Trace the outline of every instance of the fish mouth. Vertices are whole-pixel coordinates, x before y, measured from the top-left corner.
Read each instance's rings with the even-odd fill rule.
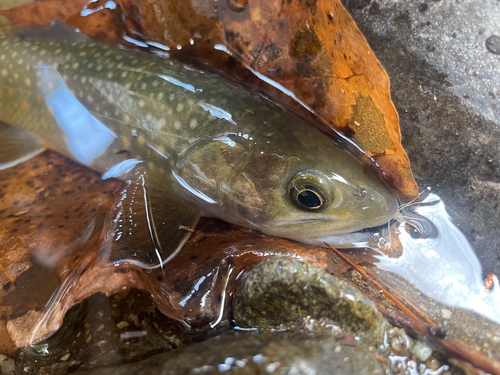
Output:
[[[281,221],[268,228],[270,230],[262,229],[263,232],[271,235],[275,235],[315,246],[325,247],[329,244],[337,248],[353,248],[366,247],[371,248],[370,244],[371,232],[362,232],[358,231],[352,232],[342,232],[338,233],[328,230],[313,230],[308,233],[304,233],[295,226],[299,225],[320,223],[322,224],[335,222],[339,220],[325,219],[301,219],[289,221]]]
[[[372,234],[369,232],[355,232],[353,233],[348,233],[340,234],[329,236],[309,238],[303,241],[309,244],[324,247],[328,244],[333,246],[337,248],[365,248],[378,249],[372,245]]]

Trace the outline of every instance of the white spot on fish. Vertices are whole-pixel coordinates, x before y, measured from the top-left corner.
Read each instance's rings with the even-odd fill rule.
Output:
[[[147,84],[146,83],[142,83],[141,88],[142,90],[146,90],[147,86]]]
[[[197,121],[194,117],[192,120],[191,118],[189,125],[191,129],[194,129],[197,125]]]
[[[143,99],[140,99],[138,103],[139,107],[142,108],[144,107],[146,103],[145,102]]]
[[[123,78],[126,78],[128,73],[125,71],[124,70],[121,74],[122,79]]]
[[[113,77],[113,72],[112,74],[111,72],[107,74],[107,78],[110,79],[114,78]]]
[[[181,123],[179,121],[175,121],[174,123],[174,127],[177,131],[178,130],[181,128]]]
[[[30,78],[26,78],[25,80],[25,84],[28,86],[31,86],[31,82]]]
[[[184,105],[181,103],[180,102],[177,106],[176,110],[178,111],[176,112],[180,112],[184,109]]]
[[[1,72],[1,75],[4,77],[6,77],[8,74],[7,70],[5,69],[4,68]]]
[[[97,71],[102,71],[103,67],[102,65],[98,65],[96,68]]]
[[[175,95],[174,94],[170,94],[169,96],[169,100],[172,101],[175,99]]]
[[[164,156],[165,152],[165,148],[160,145],[160,146],[157,147],[156,150],[158,152],[162,155]]]
[[[74,70],[78,69],[79,65],[79,63],[77,62],[72,65],[72,69]]]
[[[157,94],[157,99],[160,101],[164,98],[164,94],[165,93],[161,92]]]

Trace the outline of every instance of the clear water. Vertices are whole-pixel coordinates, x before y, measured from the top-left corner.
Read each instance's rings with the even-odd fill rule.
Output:
[[[378,260],[377,267],[383,270],[398,274],[422,291],[426,295],[439,302],[455,307],[469,310],[500,324],[500,292],[496,275],[494,279],[494,286],[489,293],[485,291],[482,267],[476,254],[466,238],[454,224],[447,212],[443,202],[436,194],[431,194],[423,200],[424,205],[416,205],[411,209],[433,224],[437,230],[435,235],[421,238],[414,238],[406,229],[407,222],[403,221],[399,226],[399,237],[404,249],[403,254],[397,258],[393,258],[381,253],[377,256]],[[436,204],[425,205],[432,202]]]

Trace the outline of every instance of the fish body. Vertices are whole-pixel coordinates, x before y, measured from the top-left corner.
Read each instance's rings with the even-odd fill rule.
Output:
[[[397,211],[397,200],[378,177],[368,173],[362,163],[302,120],[263,98],[221,78],[179,63],[151,55],[94,42],[64,43],[22,39],[0,36],[0,120],[8,124],[10,136],[0,137],[0,163],[10,160],[14,142],[13,129],[21,129],[34,138],[38,148],[24,150],[26,155],[43,148],[53,149],[103,174],[104,178],[116,177],[126,180],[137,167],[142,168],[142,182],[151,188],[151,200],[166,200],[170,223],[166,231],[174,247],[166,252],[172,254],[179,250],[187,237],[182,229],[193,228],[199,215],[210,216],[270,234],[309,243],[321,244],[336,236],[387,223]]]

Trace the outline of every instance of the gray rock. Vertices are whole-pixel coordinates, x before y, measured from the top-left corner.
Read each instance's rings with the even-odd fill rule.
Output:
[[[235,295],[233,305],[234,320],[239,326],[248,327],[273,328],[288,323],[293,323],[302,318],[310,316],[317,319],[326,318],[336,323],[341,329],[359,336],[371,345],[381,345],[386,330],[390,327],[388,323],[370,300],[365,297],[353,287],[324,271],[309,264],[300,262],[293,258],[284,256],[273,256],[264,262],[260,263],[239,282]]]
[[[160,354],[140,362],[113,368],[105,368],[83,373],[89,375],[115,375],[148,375],[152,374],[173,375],[196,374],[219,374],[225,371],[229,374],[254,375],[274,373],[286,375],[299,374],[334,375],[339,374],[352,374],[381,375],[385,373],[381,363],[376,359],[372,352],[362,345],[351,345],[343,344],[330,336],[326,335],[296,334],[279,333],[271,334],[233,333],[229,335],[213,338],[173,352]]]
[[[500,208],[500,59],[498,53],[500,29],[500,2],[493,0],[465,1],[443,0],[413,1],[375,0],[342,0],[390,76],[393,100],[399,113],[404,146],[408,153],[416,179],[421,189],[428,186],[443,199],[451,216],[467,237],[479,255],[485,272],[500,274]]]

